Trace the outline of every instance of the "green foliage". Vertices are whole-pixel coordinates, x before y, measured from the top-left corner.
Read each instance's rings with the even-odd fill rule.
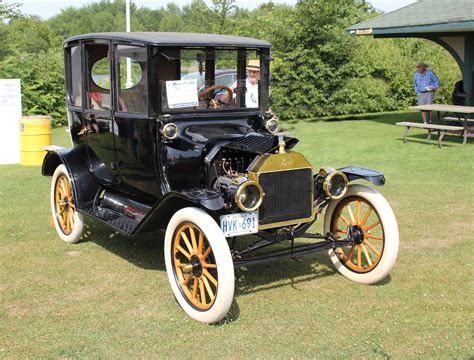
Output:
[[[459,69],[452,57],[438,45],[423,40],[409,39],[378,39],[347,36],[345,30],[348,26],[379,14],[364,0],[301,0],[294,6],[276,4],[270,1],[253,10],[238,7],[236,0],[213,0],[209,7],[204,0],[193,0],[188,4],[180,7],[173,3],[154,9],[131,4],[131,23],[134,31],[177,31],[232,34],[265,39],[273,44],[271,90],[271,107],[284,119],[362,113],[402,109],[415,103],[416,99],[412,85],[415,61],[428,61],[439,77],[442,85],[437,94],[437,101],[449,103],[454,82],[462,78]],[[65,123],[62,47],[63,40],[74,35],[93,32],[123,31],[125,26],[125,0],[100,0],[78,8],[66,7],[57,15],[45,22],[38,18],[22,14],[18,4],[0,5],[0,13],[8,22],[0,22],[0,77],[8,78],[19,77],[23,84],[23,104],[25,113],[45,112],[52,115],[58,124]]]
[[[66,121],[64,78],[64,63],[61,51],[55,48],[52,48],[47,51],[42,50],[35,54],[23,54],[20,56],[10,56],[5,59],[0,70],[0,78],[21,78],[23,114],[27,115],[33,115],[37,114],[46,115],[50,115],[53,119],[53,125],[64,125]]]
[[[405,39],[397,40],[375,40],[371,38],[359,38],[346,35],[344,30],[351,25],[378,14],[365,1],[347,0],[326,1],[322,0],[302,0],[297,5],[286,22],[292,24],[292,31],[279,34],[281,38],[276,54],[278,58],[273,67],[273,88],[271,101],[273,109],[284,118],[308,118],[321,116],[376,112],[401,109],[413,104],[416,100],[413,88],[414,63],[419,60],[431,60],[443,86],[438,93],[436,100],[449,103],[454,82],[461,78],[458,66],[447,52],[440,47],[422,40]]]

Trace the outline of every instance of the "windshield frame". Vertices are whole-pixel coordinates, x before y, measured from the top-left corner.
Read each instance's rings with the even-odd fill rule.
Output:
[[[164,47],[152,46],[150,50],[150,69],[152,69],[149,79],[152,84],[154,89],[151,100],[153,111],[157,114],[171,114],[176,115],[183,114],[197,114],[201,115],[205,114],[240,113],[252,113],[264,111],[268,110],[269,72],[270,49],[266,48],[214,47]],[[191,108],[167,109],[163,110],[162,93],[162,81],[168,80],[163,72],[164,67],[161,62],[169,61],[163,54],[167,52],[181,50],[197,50],[205,49],[206,53],[212,56],[206,56],[206,71],[205,76],[207,82],[212,84],[215,79],[215,60],[212,58],[216,51],[223,50],[229,50],[236,51],[237,55],[237,79],[246,79],[246,74],[247,52],[256,52],[257,56],[260,61],[260,69],[259,96],[258,107],[226,107],[215,109],[199,109]],[[180,65],[178,62],[176,71],[181,79],[180,69]],[[241,91],[239,95],[243,98],[245,97],[245,92]]]

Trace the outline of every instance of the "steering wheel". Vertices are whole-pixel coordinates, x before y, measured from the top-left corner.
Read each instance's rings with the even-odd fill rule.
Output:
[[[218,94],[216,94],[209,100],[208,104],[208,108],[217,108],[219,104],[226,106],[228,106],[231,101],[232,101],[233,97],[233,92],[232,88],[229,87],[224,85],[218,84],[215,85],[211,86],[204,90],[199,96],[199,100],[204,100],[208,94],[212,91],[219,89],[222,90],[226,90],[227,94],[227,101],[223,101],[214,97]]]

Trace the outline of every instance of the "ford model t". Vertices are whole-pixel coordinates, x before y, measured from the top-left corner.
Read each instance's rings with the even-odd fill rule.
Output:
[[[314,168],[302,154],[294,150],[298,140],[280,132],[278,120],[268,109],[270,44],[259,40],[232,36],[178,33],[98,33],[72,37],[64,43],[68,118],[73,147],[69,149],[55,147],[49,148],[42,169],[42,174],[52,176],[51,204],[54,223],[59,237],[70,244],[80,241],[86,217],[95,219],[126,235],[133,236],[162,228],[166,229],[164,244],[165,265],[173,292],[178,302],[188,315],[201,322],[212,323],[221,320],[229,310],[234,294],[234,268],[253,265],[284,258],[294,258],[317,251],[327,251],[337,270],[351,280],[369,285],[381,281],[393,267],[398,251],[398,227],[391,207],[381,194],[366,185],[350,182],[363,179],[376,185],[384,185],[383,172],[349,166],[338,170],[328,167]],[[324,222],[321,235],[307,231],[320,216]],[[255,238],[248,246],[236,246],[236,238],[249,234]],[[270,249],[275,243],[286,243],[275,250]],[[221,81],[226,74],[234,78]],[[294,240],[306,238],[303,244]]]

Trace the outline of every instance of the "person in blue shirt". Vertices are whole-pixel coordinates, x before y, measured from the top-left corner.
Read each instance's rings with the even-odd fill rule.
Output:
[[[440,85],[439,80],[433,71],[428,69],[428,65],[423,62],[418,62],[416,65],[416,70],[414,76],[414,89],[417,95],[418,99],[418,105],[423,105],[432,104],[434,100],[436,90],[438,89]],[[422,115],[423,123],[427,123],[427,117],[429,117],[429,123],[431,123],[431,112],[426,111],[422,111]]]

